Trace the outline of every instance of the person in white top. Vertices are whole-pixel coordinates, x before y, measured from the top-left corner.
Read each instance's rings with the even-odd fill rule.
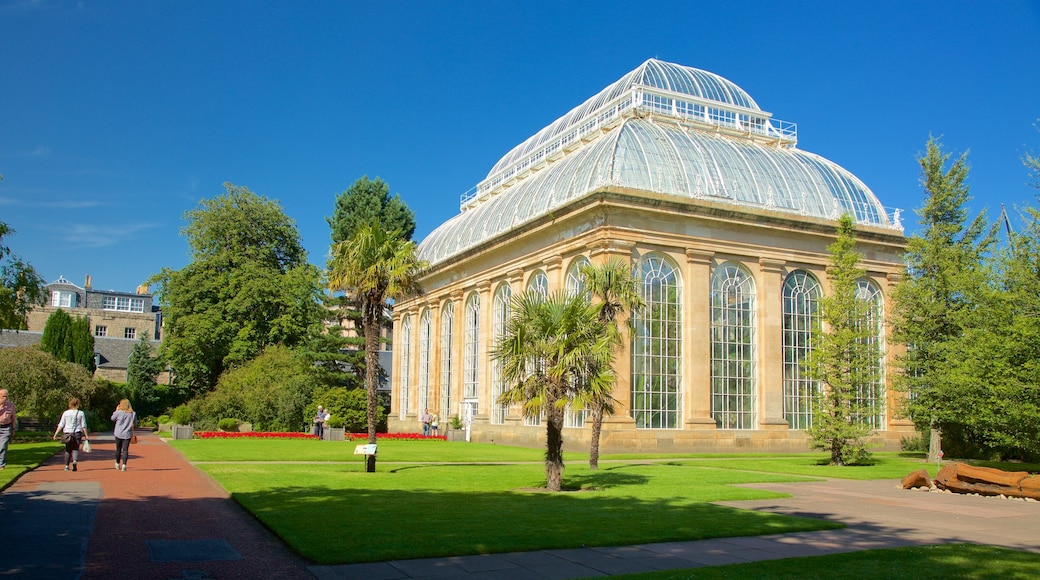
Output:
[[[62,414],[52,439],[57,439],[59,432],[62,433],[62,441],[65,445],[65,471],[69,470],[76,471],[81,443],[88,440],[88,434],[85,415],[79,408],[79,399],[74,397],[69,400],[69,409]]]

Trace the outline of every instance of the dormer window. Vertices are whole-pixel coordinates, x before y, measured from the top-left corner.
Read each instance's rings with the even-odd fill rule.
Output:
[[[140,298],[133,298],[117,296],[103,296],[102,309],[123,312],[144,312],[144,300]]]
[[[51,306],[65,308],[76,308],[78,305],[78,296],[76,292],[60,291],[52,291]]]

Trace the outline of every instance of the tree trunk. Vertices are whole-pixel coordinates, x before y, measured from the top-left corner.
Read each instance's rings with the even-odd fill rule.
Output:
[[[378,320],[368,314],[364,323],[366,358],[365,380],[367,395],[368,444],[376,444],[377,414],[378,403],[377,392],[379,376],[378,369],[378,350],[380,331]],[[376,467],[376,454],[368,454],[366,458],[366,472],[373,473]]]
[[[592,404],[592,426],[590,448],[589,470],[598,470],[598,463],[600,440],[604,410],[604,405],[600,402]]]
[[[556,408],[555,404],[546,404],[546,432],[547,436],[546,467],[546,487],[548,491],[559,492],[562,488],[563,457],[562,452],[562,410]]]
[[[929,445],[927,459],[927,463],[938,463],[941,451],[941,430],[932,423],[930,431]]]

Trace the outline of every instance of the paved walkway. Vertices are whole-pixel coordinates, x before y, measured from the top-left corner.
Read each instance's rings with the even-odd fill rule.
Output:
[[[754,485],[792,494],[789,499],[729,502],[724,505],[844,522],[847,529],[781,535],[625,546],[408,560],[339,566],[308,566],[238,505],[217,484],[154,434],[141,432],[125,473],[114,469],[111,436],[94,437],[95,451],[84,457],[77,472],[63,472],[61,453],[24,475],[0,496],[0,577],[51,578],[280,578],[357,579],[455,578],[462,579],[577,578],[838,553],[864,549],[958,542],[989,544],[1040,553],[1040,503],[901,490],[896,481],[862,481],[830,480],[822,482]]]

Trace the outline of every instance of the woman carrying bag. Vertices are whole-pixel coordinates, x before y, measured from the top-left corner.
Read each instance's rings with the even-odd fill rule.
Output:
[[[70,470],[70,463],[72,471],[77,471],[77,466],[81,442],[86,446],[84,450],[89,452],[89,442],[87,436],[87,431],[85,414],[79,408],[79,399],[74,397],[69,400],[69,409],[63,413],[52,438],[57,439],[59,432],[62,433],[61,440],[65,447],[65,471]]]
[[[136,438],[134,434],[134,428],[136,421],[136,415],[132,408],[128,399],[122,399],[110,419],[114,422],[113,432],[116,445],[116,450],[115,468],[122,471],[126,471],[129,445],[136,442]]]

